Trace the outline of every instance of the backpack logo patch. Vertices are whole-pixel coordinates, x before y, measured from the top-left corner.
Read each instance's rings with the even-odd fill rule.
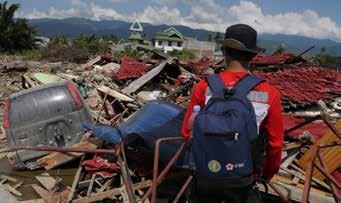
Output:
[[[234,169],[234,165],[230,163],[229,163],[225,166],[228,171],[232,171]]]
[[[244,167],[244,163],[238,163],[236,164],[228,163],[225,167],[227,171],[231,171],[237,168],[240,168]]]
[[[208,162],[208,167],[211,172],[216,173],[220,171],[221,169],[221,164],[216,160],[212,160]]]

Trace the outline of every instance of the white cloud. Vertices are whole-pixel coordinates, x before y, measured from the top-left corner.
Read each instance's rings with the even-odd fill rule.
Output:
[[[173,25],[178,24],[182,24],[182,17],[180,12],[177,8],[160,7],[147,6],[143,11],[142,13],[138,14],[140,22],[147,22],[155,24],[168,24]]]
[[[79,16],[81,15],[80,10],[73,8],[68,9],[64,10],[57,9],[53,7],[50,7],[47,12],[38,11],[35,9],[33,9],[33,12],[25,15],[26,14],[21,13],[20,12],[19,17],[25,17],[31,19],[46,18],[50,18],[61,19],[71,17]]]
[[[130,20],[126,18],[128,17],[119,13],[113,9],[107,8],[103,8],[99,6],[95,5],[97,4],[92,3],[90,7],[90,10],[89,17],[94,20]]]
[[[214,0],[159,0],[158,3],[153,3],[147,6],[141,11],[137,11],[134,13],[124,14],[119,12],[113,8],[104,8],[92,2],[77,0],[72,0],[73,8],[62,10],[58,10],[51,6],[47,11],[43,12],[35,10],[31,13],[25,15],[20,12],[19,16],[24,16],[28,18],[43,18],[48,17],[53,18],[82,17],[89,18],[95,20],[120,20],[133,21],[135,16],[139,16],[140,21],[155,24],[184,25],[194,28],[207,29],[213,31],[219,31],[223,32],[227,26],[237,23],[243,23],[248,24],[255,28],[259,33],[282,34],[292,34],[318,38],[327,38],[341,41],[341,27],[337,25],[334,21],[327,17],[320,16],[317,12],[310,10],[306,10],[300,13],[291,12],[275,14],[264,14],[260,6],[255,3],[248,1],[242,1],[238,4],[229,7],[220,5]],[[177,7],[178,3],[187,4],[190,8],[189,14],[183,15]],[[123,2],[123,0],[107,0],[111,2]]]

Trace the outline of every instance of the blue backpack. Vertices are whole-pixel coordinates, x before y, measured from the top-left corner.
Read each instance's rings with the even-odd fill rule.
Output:
[[[251,102],[246,95],[257,85],[264,80],[254,76],[248,75],[243,78],[231,89],[226,88],[219,76],[215,74],[207,76],[207,81],[213,94],[204,109],[196,116],[193,128],[193,138],[192,142],[193,152],[193,156],[196,168],[196,175],[197,181],[201,182],[201,186],[207,189],[214,187],[235,188],[247,186],[252,184],[252,174],[254,170],[253,145],[259,139],[255,111]]]

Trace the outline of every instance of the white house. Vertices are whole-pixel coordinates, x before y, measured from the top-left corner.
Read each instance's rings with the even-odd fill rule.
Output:
[[[160,49],[164,50],[165,53],[175,50],[183,50],[184,44],[184,38],[182,34],[177,30],[173,27],[171,27],[161,32],[157,32],[155,38],[153,39],[154,47]]]

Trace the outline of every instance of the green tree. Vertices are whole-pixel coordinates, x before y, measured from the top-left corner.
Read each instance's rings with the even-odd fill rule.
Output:
[[[69,41],[67,37],[63,35],[59,36],[52,37],[50,40],[50,43],[56,45],[62,45],[67,46],[69,45]]]
[[[175,57],[176,57],[180,60],[183,61],[187,61],[195,59],[195,55],[189,50],[188,49],[185,49],[181,50],[175,50],[171,52],[168,52],[170,56]]]
[[[104,40],[108,42],[110,41],[114,43],[118,43],[119,39],[116,35],[112,34],[108,35],[104,35],[103,37],[103,41]]]
[[[273,55],[279,55],[284,52],[284,47],[281,45],[279,45],[274,52]]]
[[[210,42],[212,41],[212,34],[210,32],[207,37],[207,41]]]
[[[218,32],[216,33],[214,38],[215,42],[219,43],[221,40],[222,39],[221,34],[222,33]]]
[[[29,26],[26,19],[14,19],[15,12],[19,9],[19,4],[12,4],[8,6],[8,2],[6,1],[0,4],[0,51],[5,51],[9,52],[20,51],[36,48],[37,44],[40,40],[36,38],[36,33],[33,27]]]
[[[94,54],[103,53],[107,51],[108,51],[109,47],[108,42],[104,40],[97,38],[95,34],[87,35],[86,35],[82,33],[82,34],[73,40],[73,45],[77,47],[78,48],[87,50],[91,53]]]
[[[323,46],[320,50],[321,54],[324,54],[326,52],[326,48],[324,47]]]

